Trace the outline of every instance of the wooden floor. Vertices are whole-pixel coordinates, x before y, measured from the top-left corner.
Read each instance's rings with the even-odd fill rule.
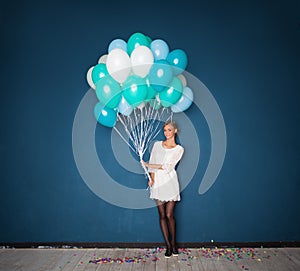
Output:
[[[0,250],[0,271],[14,271],[18,270],[31,271],[48,271],[52,270],[59,271],[86,271],[105,270],[134,271],[141,270],[148,271],[152,270],[163,271],[176,270],[185,271],[208,270],[212,271],[243,270],[276,271],[295,270],[300,271],[300,248],[202,248],[180,249],[178,257],[173,256],[165,260],[163,248],[152,249],[123,249],[119,248],[109,249],[83,249],[71,248],[67,249],[59,248],[7,249],[4,248]]]

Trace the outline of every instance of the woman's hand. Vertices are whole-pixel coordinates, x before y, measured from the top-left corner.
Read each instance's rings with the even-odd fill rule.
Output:
[[[142,165],[145,165],[143,166],[148,167],[150,165],[148,163],[142,160],[141,161]]]
[[[148,182],[148,186],[151,187],[153,186],[154,182],[153,180],[149,180]]]

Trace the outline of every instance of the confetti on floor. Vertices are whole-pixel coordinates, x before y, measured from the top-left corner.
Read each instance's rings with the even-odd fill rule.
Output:
[[[198,252],[198,256],[192,255],[192,250],[184,248],[179,248],[178,262],[184,262],[190,266],[190,262],[197,259],[203,257],[203,258],[218,259],[216,260],[224,259],[233,262],[233,261],[237,262],[241,260],[249,260],[262,261],[262,259],[270,259],[270,255],[267,255],[265,250],[263,253],[253,248],[220,248],[216,247],[214,248],[198,248],[193,250]],[[117,258],[105,257],[95,258],[89,261],[89,263],[99,264],[114,263],[124,264],[125,263],[144,263],[148,261],[158,261],[164,258],[165,248],[157,248],[155,249],[143,249],[134,256],[129,257]],[[240,266],[242,270],[249,270],[249,268],[244,264]]]

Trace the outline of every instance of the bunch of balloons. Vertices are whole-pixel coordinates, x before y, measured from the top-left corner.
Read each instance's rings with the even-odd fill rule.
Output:
[[[120,113],[124,116],[129,116],[135,108],[140,108],[148,104],[156,110],[160,108],[170,108],[172,112],[177,113],[187,110],[191,105],[193,101],[193,91],[188,87],[183,72],[186,68],[188,62],[186,53],[180,49],[175,49],[171,51],[167,43],[161,39],[152,39],[142,33],[134,33],[129,38],[127,42],[122,39],[116,39],[111,42],[108,47],[108,52],[100,57],[98,63],[90,68],[87,73],[87,81],[91,88],[95,89],[96,95],[99,101],[94,108],[94,114],[98,122],[103,125],[109,127],[114,127]]]

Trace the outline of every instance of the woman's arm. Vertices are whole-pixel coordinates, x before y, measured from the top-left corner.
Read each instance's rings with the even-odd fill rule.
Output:
[[[142,161],[143,165],[147,167],[147,168],[158,169],[162,169],[162,165],[160,164],[151,164],[144,161]]]
[[[184,152],[184,148],[181,147],[179,150],[174,153],[171,159],[169,159],[169,161],[163,164],[158,164],[148,163],[142,160],[141,163],[146,167],[150,169],[154,169],[165,170],[168,172],[175,168],[176,164],[178,163],[182,156]]]
[[[149,180],[148,184],[151,188],[154,183],[154,172],[152,172],[150,173],[151,181]]]

